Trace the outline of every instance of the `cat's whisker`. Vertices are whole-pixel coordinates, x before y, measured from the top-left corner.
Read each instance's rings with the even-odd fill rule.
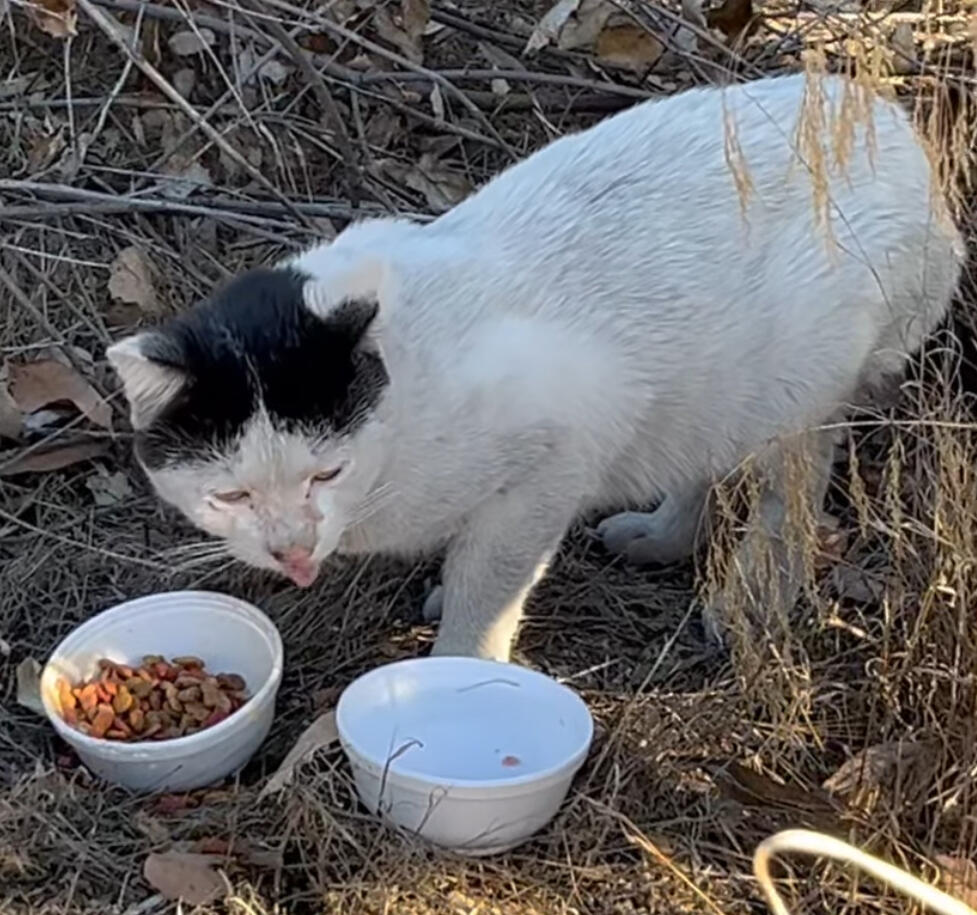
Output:
[[[354,527],[363,523],[383,509],[389,506],[399,495],[398,491],[390,484],[384,484],[364,499],[358,506],[349,526]]]
[[[194,541],[178,544],[161,550],[159,554],[162,557],[177,557],[184,554],[190,554],[202,551],[208,551],[215,548],[224,548],[224,544],[220,541],[212,539]]]

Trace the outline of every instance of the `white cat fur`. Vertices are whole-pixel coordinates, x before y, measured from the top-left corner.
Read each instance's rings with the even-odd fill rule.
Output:
[[[710,483],[782,436],[835,419],[861,385],[902,369],[905,359],[944,316],[958,279],[962,249],[958,233],[934,212],[931,168],[903,110],[878,98],[872,104],[874,150],[864,124],[856,126],[851,156],[840,168],[825,135],[834,245],[819,222],[810,168],[794,142],[807,82],[801,74],[726,88],[705,88],[634,107],[584,132],[559,140],[503,173],[454,209],[425,227],[391,219],[362,222],[289,262],[316,278],[306,289],[308,306],[322,315],[349,297],[377,296],[381,308],[371,335],[385,358],[391,381],[376,413],[352,439],[336,445],[355,470],[339,481],[319,514],[317,561],[328,551],[415,554],[446,545],[442,621],[435,652],[507,659],[527,595],[573,520],[581,512],[663,502],[654,513],[629,512],[609,518],[599,528],[608,546],[636,560],[668,561],[689,553]],[[285,456],[281,438],[251,452],[277,457],[298,476],[313,466],[299,442]],[[753,190],[741,200],[727,154],[730,123]],[[838,117],[847,84],[832,76],[822,80],[827,122]],[[822,499],[831,447],[826,434],[813,434],[822,472],[811,498]],[[775,534],[784,512],[776,486],[764,496],[762,515]],[[288,532],[287,511],[274,521]]]

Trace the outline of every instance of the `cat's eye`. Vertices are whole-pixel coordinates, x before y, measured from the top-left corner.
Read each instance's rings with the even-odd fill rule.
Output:
[[[334,480],[339,476],[343,469],[341,465],[334,468],[316,473],[311,478],[312,482],[317,483],[326,483]]]
[[[220,502],[227,504],[240,504],[245,502],[250,499],[250,494],[249,490],[239,489],[215,493],[214,498]]]

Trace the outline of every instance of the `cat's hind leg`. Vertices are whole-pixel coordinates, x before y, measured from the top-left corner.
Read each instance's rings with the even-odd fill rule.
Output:
[[[834,451],[834,435],[830,429],[817,429],[770,447],[756,462],[758,496],[742,537],[735,549],[719,592],[709,595],[703,615],[707,628],[718,635],[741,614],[733,609],[733,601],[754,622],[768,629],[778,621],[789,629],[790,615],[813,566],[812,551],[817,549],[817,527],[821,518],[830,477]]]
[[[597,532],[609,552],[621,555],[633,564],[668,564],[686,559],[693,553],[700,528],[704,518],[709,489],[707,485],[701,483],[668,495],[653,512],[624,512],[608,517],[598,525]]]

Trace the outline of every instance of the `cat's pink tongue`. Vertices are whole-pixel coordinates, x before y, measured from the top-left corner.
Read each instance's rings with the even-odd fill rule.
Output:
[[[319,565],[307,559],[295,559],[282,562],[282,569],[285,575],[299,587],[304,588],[311,586],[318,577]]]

